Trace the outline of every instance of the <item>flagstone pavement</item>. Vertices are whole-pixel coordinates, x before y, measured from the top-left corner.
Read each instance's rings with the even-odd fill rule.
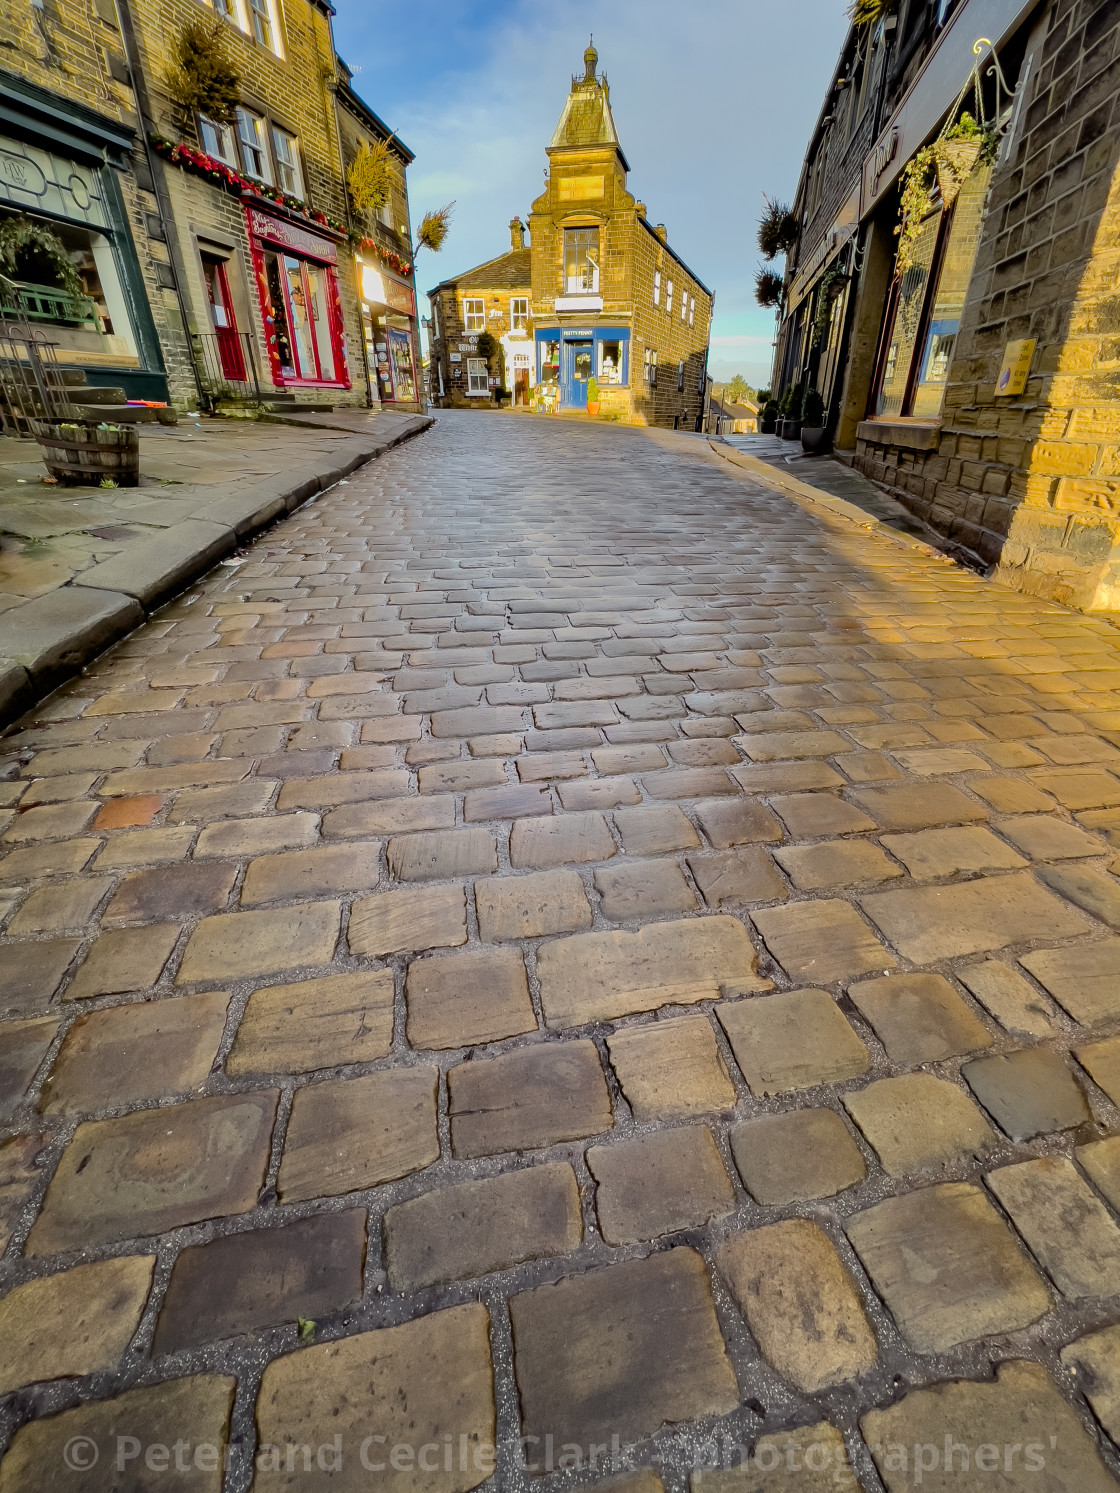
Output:
[[[601,1484],[640,1493],[943,1489],[1098,1491],[1120,1481],[1120,644],[1116,627],[1003,591],[912,543],[809,511],[724,463],[697,437],[450,413],[434,429],[303,508],[160,613],[0,740],[0,1439],[0,1493],[29,1490],[552,1489]]]

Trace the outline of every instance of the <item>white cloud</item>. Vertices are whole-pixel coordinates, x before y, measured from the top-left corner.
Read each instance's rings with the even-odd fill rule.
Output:
[[[418,266],[420,290],[506,250],[508,221],[516,213],[524,218],[543,184],[545,147],[560,114],[572,74],[579,71],[591,21],[623,149],[631,163],[630,189],[648,205],[650,221],[667,223],[670,243],[717,296],[712,352],[768,364],[774,316],[754,304],[755,230],[764,192],[790,198],[795,188],[803,150],[846,27],[844,0],[788,0],[778,7],[758,0],[697,0],[685,10],[670,0],[601,0],[592,12],[576,0],[517,0],[496,20],[490,8],[475,22],[461,0],[413,0],[414,20],[397,19],[388,67],[371,12],[357,0],[343,0],[336,26],[344,56],[361,67],[354,84],[399,132],[418,158],[409,173],[414,216],[453,197],[458,202],[447,244],[439,258],[423,253]],[[441,49],[455,58],[455,66],[430,65],[442,6],[459,45]],[[393,53],[407,42],[413,54],[401,67]]]

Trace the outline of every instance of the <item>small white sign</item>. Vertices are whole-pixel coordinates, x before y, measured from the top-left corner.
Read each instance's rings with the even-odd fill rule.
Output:
[[[461,363],[462,359],[462,354],[459,352],[454,352],[450,354],[450,363]]]

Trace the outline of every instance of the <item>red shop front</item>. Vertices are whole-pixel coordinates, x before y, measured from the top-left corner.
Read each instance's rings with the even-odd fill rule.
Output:
[[[350,388],[337,279],[336,244],[297,225],[247,206],[248,229],[274,384],[281,387],[322,386]]]

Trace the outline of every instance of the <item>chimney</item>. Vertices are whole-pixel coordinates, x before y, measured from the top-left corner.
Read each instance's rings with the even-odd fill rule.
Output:
[[[657,224],[654,229],[655,235],[663,244],[667,243],[667,232],[665,224]]]
[[[645,203],[639,200],[635,205],[635,209],[637,214],[640,218],[645,219],[647,215],[647,208]]]
[[[509,223],[512,249],[516,251],[525,249],[525,228],[519,217],[515,216]]]

